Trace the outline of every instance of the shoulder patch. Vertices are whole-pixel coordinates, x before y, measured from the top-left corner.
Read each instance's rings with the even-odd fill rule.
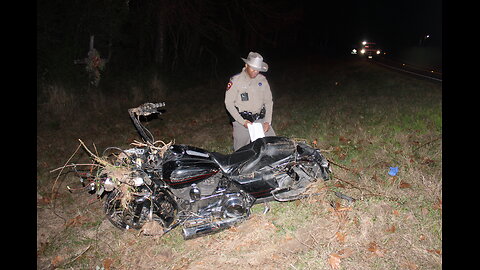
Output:
[[[230,80],[227,85],[226,91],[228,91],[231,87],[233,84],[231,80]]]

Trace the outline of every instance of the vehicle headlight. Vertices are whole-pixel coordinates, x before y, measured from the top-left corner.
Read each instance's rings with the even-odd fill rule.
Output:
[[[104,187],[106,191],[112,191],[116,186],[114,182],[109,178],[107,178],[104,183]]]
[[[144,181],[143,178],[139,177],[135,177],[134,179],[133,177],[133,181],[135,186],[139,186],[143,185]]]
[[[362,55],[363,54],[365,53],[365,49],[363,49],[360,51]]]
[[[380,50],[378,50],[377,49],[376,54],[380,54]]]

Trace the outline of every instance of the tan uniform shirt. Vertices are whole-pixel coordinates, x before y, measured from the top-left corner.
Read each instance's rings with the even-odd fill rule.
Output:
[[[233,118],[242,125],[245,121],[238,112],[246,111],[259,114],[264,105],[266,110],[264,121],[271,124],[272,119],[273,103],[271,90],[265,75],[259,74],[253,79],[247,74],[244,67],[241,72],[230,79],[225,96],[225,104],[227,109]]]

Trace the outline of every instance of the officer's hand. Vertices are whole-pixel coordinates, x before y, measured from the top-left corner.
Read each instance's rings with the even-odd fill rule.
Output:
[[[252,124],[251,123],[249,120],[245,120],[244,124],[242,125],[246,128],[248,128],[248,124]]]
[[[264,132],[267,132],[269,130],[270,126],[268,122],[264,122],[263,124],[263,128]]]

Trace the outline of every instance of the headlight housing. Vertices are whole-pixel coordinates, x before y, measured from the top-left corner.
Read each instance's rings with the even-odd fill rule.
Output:
[[[361,51],[361,54],[365,54],[365,49],[361,49],[360,53]]]

